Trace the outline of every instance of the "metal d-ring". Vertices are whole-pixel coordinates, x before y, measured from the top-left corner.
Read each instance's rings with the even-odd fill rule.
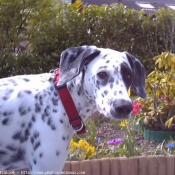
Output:
[[[75,132],[78,132],[82,130],[84,125],[82,121],[81,122],[81,127],[77,129],[74,128],[78,128],[76,127],[80,126],[80,125],[73,127],[72,125],[72,129],[73,128]]]

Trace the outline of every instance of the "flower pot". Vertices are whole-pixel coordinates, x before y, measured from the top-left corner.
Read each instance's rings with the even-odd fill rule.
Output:
[[[150,130],[146,128],[144,128],[144,139],[150,141],[154,141],[160,143],[164,141],[165,139],[165,141],[170,140],[170,138],[171,136],[174,140],[175,138],[175,131],[156,131]]]

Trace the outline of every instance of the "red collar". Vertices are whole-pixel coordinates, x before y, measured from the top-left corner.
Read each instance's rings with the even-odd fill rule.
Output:
[[[63,105],[68,116],[70,124],[72,125],[72,127],[77,134],[82,134],[86,133],[86,129],[84,123],[79,115],[72,98],[68,90],[66,85],[62,87],[57,87],[57,85],[59,81],[60,77],[60,73],[59,69],[58,69],[54,71],[55,75],[54,80],[54,84],[58,92]]]

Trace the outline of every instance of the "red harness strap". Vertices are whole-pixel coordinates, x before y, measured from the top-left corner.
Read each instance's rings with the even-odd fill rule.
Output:
[[[67,114],[69,118],[69,121],[72,126],[72,127],[74,130],[78,135],[81,134],[86,133],[86,129],[84,123],[79,115],[72,98],[68,90],[66,84],[65,86],[57,88],[57,90],[59,94],[61,100]],[[58,82],[59,82],[60,74],[59,69],[55,71],[55,74],[54,83],[56,87]]]

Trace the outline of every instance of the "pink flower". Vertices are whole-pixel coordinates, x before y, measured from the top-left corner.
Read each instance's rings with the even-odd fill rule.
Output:
[[[117,145],[122,143],[122,139],[118,138],[120,139],[117,139],[111,140],[106,143],[109,145]]]
[[[135,115],[139,114],[140,110],[142,107],[141,103],[139,102],[133,101],[132,104],[133,105],[133,109],[132,113]]]
[[[163,96],[162,95],[161,100],[165,101],[166,99],[167,101],[167,97]]]
[[[163,101],[167,101],[169,104],[173,104],[173,100],[170,99],[170,98],[163,96],[162,95],[160,99]]]
[[[139,108],[133,108],[132,114],[133,113],[134,115],[138,115],[140,111]]]
[[[137,108],[142,108],[142,106],[140,102],[134,101],[133,100],[132,105]]]

